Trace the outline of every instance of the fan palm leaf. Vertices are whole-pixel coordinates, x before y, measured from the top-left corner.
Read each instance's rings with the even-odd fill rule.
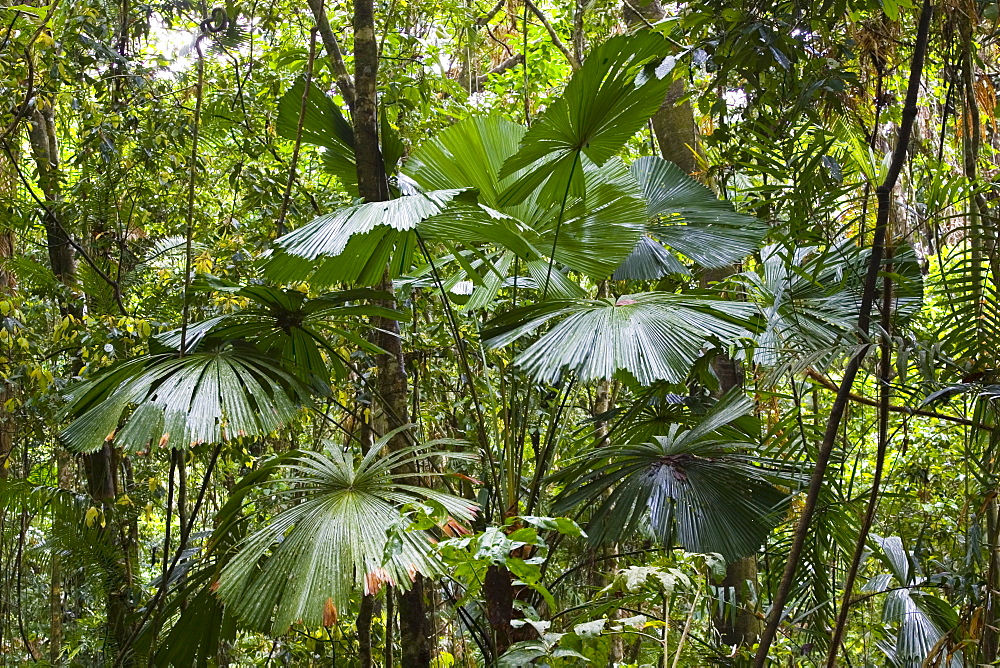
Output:
[[[790,496],[776,487],[775,481],[788,482],[789,474],[780,471],[779,464],[742,454],[755,446],[744,435],[728,427],[752,409],[750,400],[739,394],[730,394],[713,407],[695,426],[686,429],[673,424],[666,435],[655,437],[652,442],[611,446],[588,455],[581,466],[572,468],[572,476],[584,473],[558,497],[554,512],[562,514],[585,504],[596,504],[587,532],[595,545],[624,540],[646,520],[660,542],[670,546],[676,541],[689,552],[719,553],[728,561],[755,553],[773,528],[778,526]]]
[[[288,489],[272,498],[279,502],[294,498],[303,500],[277,514],[267,524],[241,542],[233,559],[220,571],[217,592],[229,609],[251,627],[281,633],[299,619],[306,626],[329,625],[336,611],[348,608],[352,594],[363,588],[370,594],[384,582],[406,589],[415,573],[434,575],[441,569],[431,549],[430,537],[422,531],[398,531],[395,549],[391,549],[392,527],[398,525],[404,505],[430,502],[461,522],[473,519],[475,504],[445,493],[412,485],[399,470],[430,454],[425,446],[410,447],[383,457],[379,454],[394,432],[379,440],[360,461],[338,446],[328,444],[325,453],[301,452],[286,468]]]
[[[505,188],[498,203],[503,206],[520,203],[537,191],[541,201],[558,205],[568,193],[582,197],[586,186],[580,167],[585,159],[600,166],[618,153],[625,144],[659,108],[672,79],[668,76],[674,60],[668,57],[670,46],[666,38],[652,31],[640,31],[634,34],[611,38],[593,50],[582,67],[574,73],[563,94],[551,104],[521,140],[519,150],[505,161],[500,173],[502,179],[520,172],[517,179]]]
[[[752,253],[767,231],[767,226],[756,218],[737,213],[729,202],[717,198],[713,192],[686,174],[676,164],[655,156],[647,156],[636,160],[628,169],[640,186],[650,220],[646,230],[653,238],[646,235],[627,260],[615,271],[615,279],[649,280],[686,271],[681,261],[665,250],[655,239],[704,267],[715,268],[728,266]]]
[[[525,262],[541,261],[547,270],[550,260],[599,280],[605,278],[631,250],[639,236],[644,205],[637,185],[620,161],[610,160],[600,167],[585,159],[580,168],[581,177],[589,184],[583,197],[569,197],[565,204],[544,202],[533,193],[517,204],[501,205],[501,194],[521,173],[500,177],[501,166],[514,152],[526,132],[523,127],[498,117],[478,117],[465,120],[445,130],[417,150],[404,167],[404,172],[423,189],[474,188],[478,196],[478,204],[454,207],[421,223],[420,234],[429,239],[457,242],[468,245],[493,244],[503,247]]]
[[[345,377],[346,370],[332,342],[342,339],[369,353],[379,353],[380,349],[352,330],[363,324],[366,317],[378,317],[406,321],[409,316],[405,313],[362,301],[390,300],[389,294],[369,289],[360,289],[327,293],[312,298],[297,290],[285,290],[263,285],[242,286],[230,284],[213,277],[207,277],[200,287],[230,294],[248,301],[247,307],[193,324],[186,331],[186,353],[195,352],[204,345],[210,347],[220,341],[245,341],[252,344],[263,354],[280,361],[289,372],[301,378],[313,378],[323,387],[330,379],[323,373],[330,365],[338,378]],[[156,341],[173,350],[180,350],[181,330],[176,329],[157,336]]]
[[[782,373],[786,367],[796,370],[812,365],[823,368],[855,342],[854,334],[860,305],[861,278],[868,252],[843,239],[825,249],[814,247],[787,248],[777,245],[766,246],[761,252],[761,262],[757,269],[737,276],[749,298],[760,306],[766,326],[758,337],[754,355],[755,361]],[[894,275],[894,315],[897,323],[902,323],[920,308],[922,283],[914,254],[911,249],[901,249],[892,260]]]
[[[309,279],[313,285],[330,285],[340,282],[372,285],[380,282],[388,264],[392,275],[397,276],[410,268],[416,243],[415,230],[419,222],[439,213],[465,189],[458,188],[402,196],[395,200],[357,204],[320,217],[276,240],[274,254],[265,266],[265,275],[276,283]]]
[[[918,582],[919,576],[911,555],[904,547],[901,538],[893,536],[885,538],[873,536],[872,540],[881,548],[876,554],[892,573],[874,576],[865,586],[863,590],[879,592],[887,590],[883,610],[883,620],[886,624],[899,625],[894,643],[880,643],[880,647],[886,654],[891,664],[900,668],[921,668],[925,666],[956,668],[963,665],[960,651],[948,658],[943,655],[935,661],[929,661],[934,649],[945,635],[958,624],[958,617],[953,608],[942,599],[913,588]]]
[[[486,342],[495,347],[504,346],[536,330],[553,319],[561,320],[517,357],[516,363],[540,382],[556,382],[566,371],[572,371],[583,381],[610,379],[620,372],[625,372],[643,386],[660,380],[682,382],[695,362],[709,346],[728,345],[749,334],[748,328],[756,307],[750,304],[662,293],[646,293],[624,296],[618,299],[576,300],[556,300],[513,310],[493,320],[484,334]]]
[[[96,378],[82,383],[69,393],[63,415],[73,420],[60,434],[60,439],[70,450],[90,453],[109,441],[126,448],[139,451],[157,443],[163,447],[187,447],[203,443],[214,443],[238,436],[261,436],[272,432],[296,418],[300,407],[309,402],[309,392],[302,383],[268,358],[253,350],[229,345],[179,357],[174,353],[145,355],[114,366]],[[119,429],[125,414],[131,409],[123,427]]]

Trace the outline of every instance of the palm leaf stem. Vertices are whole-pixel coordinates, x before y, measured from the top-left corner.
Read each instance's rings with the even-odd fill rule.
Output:
[[[535,505],[540,496],[540,487],[546,472],[549,468],[549,461],[554,453],[557,438],[556,434],[563,431],[556,428],[565,410],[576,384],[576,377],[574,376],[571,381],[567,383],[558,410],[551,415],[546,433],[546,441],[542,449],[541,456],[536,462],[535,471],[531,484],[526,513],[529,515],[533,514]]]
[[[203,100],[204,78],[204,58],[200,47],[201,35],[195,40],[194,49],[197,55],[197,71],[196,100],[193,123],[192,145],[190,156],[189,178],[185,219],[185,262],[182,313],[180,356],[184,357],[190,314],[190,297],[193,261],[192,251],[194,223],[194,210],[201,115]]]
[[[546,299],[550,281],[552,269],[555,261],[555,253],[562,224],[571,183],[574,173],[579,161],[580,153],[580,149],[574,153],[574,159],[571,167],[562,199],[559,213],[554,232],[553,239],[545,281],[543,289],[542,302]]]
[[[416,232],[416,239],[421,250],[430,265],[433,278],[441,294],[441,298],[456,347],[459,353],[459,358],[465,373],[467,383],[477,416],[477,436],[480,442],[480,446],[486,454],[490,464],[491,473],[495,475],[496,468],[488,437],[485,431],[485,420],[480,399],[469,362],[465,342],[461,335],[448,295],[433,259],[426,247],[425,243],[420,234]]]
[[[161,580],[153,597],[145,607],[143,615],[135,626],[129,639],[123,646],[114,663],[115,668],[119,668],[124,665],[131,647],[155,609],[156,615],[153,621],[153,641],[151,647],[155,647],[161,621],[162,608],[161,604],[174,572],[184,552],[189,537],[196,521],[221,450],[222,441],[215,446],[204,475],[195,504],[186,524],[180,527],[181,533],[177,548],[165,576]]]
[[[858,319],[858,330],[867,342],[870,322],[889,220],[892,190],[898,180],[908,152],[908,146],[917,112],[917,101],[928,43],[930,21],[932,10],[930,0],[924,0],[921,13],[897,140],[884,181],[876,190],[878,204],[874,234]],[[868,348],[864,347],[854,354],[845,369],[844,376],[831,410],[810,482],[809,489],[796,529],[779,586],[775,593],[754,661],[754,668],[764,668],[768,661],[768,653],[776,635],[795,576],[824,481],[827,468],[854,382]]]

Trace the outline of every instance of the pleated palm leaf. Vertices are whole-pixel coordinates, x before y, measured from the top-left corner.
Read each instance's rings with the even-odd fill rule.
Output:
[[[597,48],[572,78],[564,92],[527,131],[515,125],[496,121],[466,121],[462,129],[445,133],[407,166],[406,176],[426,192],[402,195],[396,202],[358,205],[321,218],[278,240],[276,254],[265,270],[276,281],[299,280],[310,275],[312,281],[328,284],[338,281],[375,284],[388,261],[393,277],[410,269],[416,235],[447,243],[498,244],[525,262],[525,269],[545,291],[564,296],[579,295],[579,291],[552,269],[555,262],[602,280],[635,247],[645,214],[636,183],[614,157],[659,106],[670,80],[661,60],[670,51],[667,39],[649,30],[633,35],[613,38]],[[456,200],[457,193],[474,188],[480,201]]]
[[[433,444],[410,447],[382,457],[380,453],[393,432],[379,440],[359,462],[341,447],[328,443],[324,453],[303,452],[285,467],[287,489],[271,498],[278,504],[294,503],[238,545],[236,554],[220,572],[217,592],[228,608],[249,626],[272,633],[282,633],[299,619],[306,626],[330,625],[338,612],[348,608],[352,596],[362,590],[373,594],[384,582],[406,589],[415,573],[434,576],[441,568],[431,549],[431,536],[423,531],[393,531],[406,505],[431,503],[458,521],[471,521],[476,509],[473,503],[446,493],[410,484],[400,470],[437,453],[428,450]]]
[[[857,301],[851,293],[842,290],[844,265],[836,246],[828,254],[815,247],[786,248],[772,244],[761,250],[761,262],[755,271],[742,273],[739,278],[751,299],[760,305],[766,324],[765,330],[759,334],[754,352],[755,361],[766,366],[790,365],[794,368],[815,365],[824,368],[843,349],[853,331],[857,318]]]
[[[655,280],[671,274],[685,274],[687,270],[677,253],[696,262],[703,267],[714,268],[729,266],[753,252],[767,231],[766,225],[758,219],[735,212],[731,203],[717,198],[713,192],[686,174],[675,164],[656,156],[638,158],[628,169],[639,184],[645,201],[649,220],[645,234],[629,256],[615,271],[614,279]],[[666,244],[673,252],[668,251],[662,244]]]
[[[544,202],[558,203],[570,195],[581,197],[588,186],[580,168],[586,160],[599,166],[612,159],[659,108],[672,79],[669,75],[675,61],[669,55],[671,46],[665,37],[653,31],[642,30],[633,34],[614,37],[593,49],[581,68],[575,72],[562,95],[552,103],[524,136],[517,152],[505,160],[500,172],[501,179],[516,175],[516,180],[504,189],[497,204],[503,206],[518,204],[534,194]]]
[[[515,152],[526,131],[523,127],[498,117],[469,118],[447,129],[418,149],[403,168],[406,174],[422,189],[472,187],[478,195],[478,204],[455,207],[422,222],[418,231],[427,239],[474,249],[487,244],[502,251],[478,271],[468,264],[459,272],[494,295],[501,285],[490,277],[501,266],[508,272],[516,257],[532,282],[542,290],[547,281],[550,294],[563,297],[582,296],[582,291],[557,270],[549,271],[550,262],[587,275],[596,280],[605,279],[634,246],[640,233],[644,205],[637,185],[619,160],[608,160],[600,168],[585,158],[579,170],[588,187],[583,195],[556,202],[546,201],[539,190],[516,204],[501,205],[502,192],[520,176],[521,172],[500,178],[501,165]],[[473,296],[474,303],[488,303],[489,299]]]
[[[868,592],[885,592],[882,622],[897,629],[894,642],[881,641],[878,646],[886,655],[890,663],[897,668],[958,668],[963,665],[962,652],[956,651],[952,654],[946,649],[937,654],[934,649],[941,649],[940,642],[959,622],[957,612],[945,601],[916,587],[921,579],[911,555],[904,547],[901,539],[895,536],[884,538],[873,535],[872,539],[880,548],[876,555],[891,572],[875,576],[862,589]]]
[[[259,436],[271,433],[296,418],[313,393],[329,391],[330,369],[340,378],[347,373],[334,342],[343,342],[375,354],[380,350],[352,330],[368,316],[406,319],[405,314],[366,302],[388,296],[373,290],[342,291],[309,298],[301,292],[268,287],[231,285],[209,276],[198,287],[229,293],[248,302],[248,307],[189,325],[182,356],[180,328],[157,336],[151,343],[152,353],[115,365],[71,390],[63,416],[74,420],[59,436],[69,448],[83,453],[95,450],[108,440],[131,450],[144,450],[150,445],[187,447],[203,443],[214,443],[239,436]]]
[[[755,553],[784,514],[790,497],[774,483],[788,484],[790,475],[780,470],[780,464],[743,454],[755,447],[745,435],[729,426],[752,409],[750,400],[738,394],[730,394],[716,405],[694,427],[671,426],[666,435],[655,437],[652,442],[611,446],[584,456],[582,463],[559,475],[559,479],[574,480],[557,499],[553,512],[563,514],[588,505],[594,508],[586,531],[593,544],[605,544],[625,540],[646,522],[655,537],[664,545],[680,544],[686,551],[719,554],[729,561]]]
[[[759,305],[766,325],[757,338],[754,356],[756,362],[774,369],[775,375],[810,367],[825,368],[837,357],[846,353],[856,342],[855,332],[865,265],[869,254],[848,240],[842,240],[825,249],[814,247],[787,248],[777,245],[766,246],[761,252],[761,262],[755,270],[742,273],[736,279],[743,285],[749,299]],[[922,285],[918,264],[912,250],[903,248],[893,257],[894,293],[894,322],[900,326],[920,308]]]
[[[344,283],[373,285],[380,282],[388,264],[392,276],[398,276],[410,268],[417,244],[415,231],[420,222],[443,211],[465,189],[449,189],[402,196],[394,200],[353,205],[320,217],[276,240],[272,258],[265,265],[265,276],[279,283],[309,279],[314,286]]]
[[[657,381],[683,382],[695,362],[708,348],[732,344],[748,335],[756,307],[750,304],[664,293],[642,293],[613,299],[579,300],[557,300],[515,309],[492,320],[484,334],[484,340],[493,347],[501,347],[519,339],[555,319],[561,320],[516,357],[516,363],[539,382],[554,383],[567,372],[574,372],[581,381],[609,379],[623,372],[643,386]]]
[[[206,443],[215,443],[239,436],[260,436],[273,432],[297,417],[301,407],[309,402],[310,393],[304,384],[274,361],[249,346],[240,346],[229,343],[180,357],[175,352],[145,355],[113,366],[94,379],[81,383],[69,392],[63,417],[72,419],[71,424],[59,434],[60,440],[73,452],[92,452],[109,440],[119,447],[140,451],[152,446],[180,448]]]
[[[328,366],[337,378],[344,378],[347,370],[333,342],[345,342],[361,350],[376,354],[382,350],[352,330],[366,325],[366,319],[375,316],[403,321],[408,319],[408,314],[370,303],[370,301],[391,299],[388,294],[368,289],[360,289],[327,293],[312,298],[297,290],[284,290],[263,285],[239,286],[212,277],[206,277],[200,287],[222,292],[247,301],[246,307],[190,325],[186,336],[187,354],[226,341],[245,341],[270,358],[281,361],[283,367],[299,378],[313,378],[323,388],[329,381]],[[156,337],[157,341],[174,350],[180,349],[181,329],[176,329]]]

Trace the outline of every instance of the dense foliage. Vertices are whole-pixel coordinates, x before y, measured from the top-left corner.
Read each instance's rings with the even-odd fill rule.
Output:
[[[0,7],[0,647],[4,665],[602,666],[815,665],[967,666],[1000,664],[1000,233],[996,96],[1000,11],[994,0],[652,1],[388,0],[226,3],[32,2]]]

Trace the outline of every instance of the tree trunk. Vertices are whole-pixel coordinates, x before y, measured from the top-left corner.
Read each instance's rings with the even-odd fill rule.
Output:
[[[59,180],[59,167],[60,159],[55,128],[53,107],[49,101],[39,98],[29,123],[29,140],[38,175],[38,183],[44,197],[45,208],[43,216],[51,270],[62,285],[64,291],[59,298],[61,313],[80,322],[84,317],[83,300],[78,291],[76,258],[69,235],[61,216],[61,192]],[[106,610],[109,636],[117,651],[122,652],[131,635],[130,619],[132,614],[131,571],[127,563],[131,558],[132,549],[119,530],[114,502],[118,492],[117,470],[118,458],[110,443],[105,442],[99,450],[84,457],[88,491],[95,503],[103,507],[107,523],[106,529],[120,557],[106,564],[105,580],[107,593]],[[83,363],[75,359],[71,366],[72,375],[77,375]]]
[[[360,668],[373,668],[372,647],[372,637],[371,632],[374,607],[374,596],[370,594],[364,594],[361,599],[359,611],[356,624],[359,646],[359,660]]]
[[[372,0],[357,0],[354,9],[355,77],[354,84],[355,100],[353,118],[356,163],[359,195],[367,202],[389,200],[388,181],[378,138],[377,89],[378,53]],[[407,381],[397,320],[377,318],[375,322],[377,343],[387,353],[376,356],[377,389],[386,416],[387,428],[391,430],[408,423]],[[399,616],[402,666],[417,668],[429,666],[431,657],[424,591],[424,578],[417,573],[410,589],[399,594]],[[406,433],[399,433],[390,440],[388,447],[395,451],[408,446]],[[387,268],[379,289],[392,293],[392,281]]]
[[[693,108],[689,100],[684,79],[680,78],[672,83],[661,106],[651,119],[654,134],[662,157],[676,164],[688,174],[696,174],[699,170],[697,156],[702,155],[699,130],[694,118]],[[626,1],[623,5],[623,14],[627,24],[631,29],[643,24],[648,25],[664,19],[665,13],[659,0],[652,0],[644,3]]]
[[[512,645],[511,630],[511,622],[513,614],[514,593],[509,572],[505,567],[492,563],[487,570],[483,585],[483,595],[487,606],[486,611],[487,618],[493,631],[493,645],[496,657],[501,656]]]
[[[7,410],[6,405],[13,395],[11,385],[6,381],[8,368],[6,361],[2,367],[4,380],[0,380],[0,480],[7,477],[7,464],[13,448],[15,423],[12,416]],[[12,229],[0,228],[0,299],[11,299],[16,289],[16,278],[7,263],[14,257],[14,237]],[[10,220],[9,212],[12,211],[17,189],[15,166],[11,164],[6,151],[0,150],[0,220]]]

